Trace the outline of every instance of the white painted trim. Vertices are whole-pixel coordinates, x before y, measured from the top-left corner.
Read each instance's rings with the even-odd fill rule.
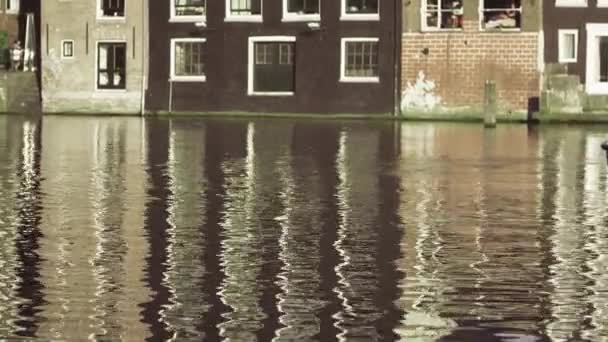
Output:
[[[601,82],[594,80],[594,75],[597,75],[599,72],[598,68],[600,63],[599,58],[599,46],[597,37],[608,36],[608,24],[598,23],[587,23],[586,26],[587,35],[586,50],[586,64],[585,87],[587,94],[600,95],[608,94],[608,82]]]
[[[177,42],[200,42],[205,43],[207,38],[174,38],[170,40],[170,82],[206,82],[206,75],[198,76],[175,76],[175,48]]]
[[[381,0],[378,0],[378,13],[355,14],[346,12],[346,0],[341,0],[341,12],[340,21],[380,21],[380,6]]]
[[[225,22],[252,22],[259,23],[263,22],[263,16],[264,10],[263,6],[264,0],[260,0],[260,14],[242,15],[233,15],[231,12],[231,6],[230,4],[231,0],[225,0]]]
[[[379,83],[380,81],[379,76],[367,77],[358,77],[346,76],[346,43],[351,42],[374,42],[379,43],[379,38],[371,37],[349,37],[347,38],[341,38],[340,66],[340,82],[347,83]]]
[[[588,5],[587,0],[555,0],[555,7],[571,7],[569,8],[576,7],[587,7]]]
[[[74,59],[75,57],[75,43],[73,39],[65,39],[60,42],[61,59]],[[72,44],[72,55],[70,56],[65,56],[64,53],[64,43],[68,43],[66,42],[71,42]]]
[[[98,21],[119,22],[126,22],[127,6],[128,0],[123,0],[124,2],[124,11],[123,16],[103,16],[102,13],[102,0],[96,0],[96,18]]]
[[[608,7],[608,1],[606,0],[597,0],[596,6],[599,8],[604,8]]]
[[[285,42],[296,42],[296,36],[251,36],[248,40],[248,66],[247,95],[250,96],[292,96],[296,94],[293,92],[254,92],[254,63],[255,62],[254,49],[255,43],[262,42],[278,42],[276,43]],[[296,59],[294,55],[294,65]]]
[[[578,29],[558,29],[558,63],[576,63],[578,56]],[[574,34],[574,57],[568,58],[563,56],[563,48],[564,50],[563,42],[563,38],[567,35],[571,35],[569,34]]]
[[[128,57],[127,59],[128,43],[126,40],[99,40],[95,42],[95,62],[93,70],[95,74],[94,77],[94,91],[104,93],[120,93],[127,92],[127,79],[125,78],[125,89],[108,89],[98,88],[98,74],[99,50],[99,43],[125,43],[125,73],[128,77],[127,71],[128,71],[127,65]]]
[[[19,14],[20,10],[20,0],[10,0],[12,4],[14,1],[15,5],[10,8],[6,8],[6,14]]]
[[[282,10],[283,14],[282,19],[283,22],[291,22],[314,21],[321,21],[321,5],[323,0],[319,0],[319,13],[311,14],[300,14],[288,12],[288,0],[282,0]],[[334,0],[328,0],[331,1],[336,1]]]
[[[422,0],[420,8],[420,23],[422,32],[462,32],[464,28],[451,28],[431,27],[427,26],[427,22],[426,18],[427,12],[427,0]],[[439,0],[438,2],[439,10],[441,7],[441,2],[445,0]],[[463,2],[462,12],[460,15],[464,16],[464,4]],[[438,16],[439,23],[441,20],[441,14],[439,11]],[[484,0],[479,0],[482,1]]]
[[[175,0],[169,0],[170,11],[170,15],[169,22],[174,23],[189,23],[202,22],[206,22],[207,6],[207,1],[205,0],[205,15],[201,16],[179,16],[175,14]]]

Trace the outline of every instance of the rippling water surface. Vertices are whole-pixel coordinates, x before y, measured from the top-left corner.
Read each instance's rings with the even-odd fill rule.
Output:
[[[0,120],[0,340],[263,341],[608,341],[608,202],[606,160],[600,145],[608,133],[606,126],[501,126],[491,131],[472,124],[388,123],[270,120],[249,121],[229,120],[49,117],[40,119],[4,115]]]

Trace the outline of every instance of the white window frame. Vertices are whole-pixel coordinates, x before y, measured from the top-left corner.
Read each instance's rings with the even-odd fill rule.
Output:
[[[558,7],[587,7],[588,5],[587,0],[555,0],[555,6]],[[598,0],[598,7],[600,7],[599,4],[600,0]]]
[[[319,13],[313,14],[300,14],[288,12],[288,0],[282,0],[283,16],[282,21],[285,22],[311,21],[321,21],[321,7],[323,0],[319,0]],[[337,1],[335,0],[326,0],[329,1]]]
[[[521,32],[522,30],[521,26],[523,21],[523,3],[528,0],[521,0],[519,8],[514,8],[513,11],[519,11],[520,19],[520,27],[512,28],[484,28],[484,16],[486,7],[485,6],[485,0],[479,0],[479,11],[478,9],[479,17],[479,30],[482,31],[497,32],[495,31],[502,32]],[[487,9],[492,9],[491,7]]]
[[[463,28],[451,28],[431,27],[427,26],[427,20],[426,20],[428,4],[427,5],[427,0],[422,0],[420,10],[421,26],[421,30],[424,32],[448,31],[457,31],[455,32],[463,31]],[[440,11],[441,5],[441,1],[447,1],[445,0],[439,0],[438,4]],[[464,15],[464,1],[463,4],[462,13],[457,15]],[[484,1],[480,0],[478,1]],[[441,16],[441,14],[438,15]]]
[[[350,76],[346,76],[346,55],[347,51],[346,48],[346,44],[350,42],[374,42],[379,44],[379,38],[373,37],[350,37],[346,38],[341,38],[340,78],[340,82],[347,83],[380,83],[380,76],[358,77]],[[378,51],[378,59],[379,55],[380,51]],[[378,66],[380,63],[378,60]]]
[[[341,15],[340,20],[345,21],[380,21],[380,6],[381,0],[378,0],[378,13],[374,13],[356,14],[346,12],[346,4],[347,0],[341,0]]]
[[[10,7],[8,7],[6,1],[5,4],[6,8],[5,9],[7,14],[18,14],[20,10],[20,0],[10,0],[10,3],[14,5]]]
[[[248,77],[247,92],[248,96],[295,96],[295,91],[264,92],[258,92],[254,91],[254,77],[255,51],[255,43],[263,42],[278,43],[285,42],[296,43],[296,36],[253,36],[248,38]],[[296,67],[296,58],[294,55],[294,71]]]
[[[578,29],[558,29],[558,63],[576,63],[578,56]],[[564,40],[562,39],[567,35],[571,34],[575,35],[574,36],[574,58],[564,57],[563,54],[563,50],[565,46],[563,44]]]
[[[128,42],[125,40],[107,40],[103,39],[105,40],[100,40],[96,41],[95,46],[95,62],[93,70],[95,74],[94,79],[94,86],[95,92],[106,93],[126,93],[128,90],[128,86],[127,79],[125,79],[125,89],[110,89],[98,88],[98,75],[99,73],[97,69],[99,65],[99,44],[108,43],[125,43],[125,64],[128,58],[127,52],[128,50]],[[125,65],[125,74],[128,76],[129,75],[128,70]]]
[[[263,0],[260,0],[260,14],[240,15],[233,15],[231,12],[231,0],[225,0],[225,6],[226,10],[225,19],[226,22],[263,22],[264,2]]]
[[[608,37],[608,24],[596,23],[586,23],[586,30],[587,37],[586,48],[586,64],[585,87],[586,93],[592,95],[604,95],[608,94],[608,82],[604,82],[594,81],[594,74],[596,75],[600,72],[597,69],[599,65],[599,46],[597,38],[605,36]]]
[[[608,0],[597,0],[597,7],[600,8],[604,8],[608,7]]]
[[[61,40],[61,50],[60,48],[61,54],[61,59],[74,59],[75,57],[75,51],[74,46],[75,48],[74,40],[70,39],[65,39],[67,40]],[[65,55],[64,44],[66,43],[71,43],[72,47],[72,54],[71,56],[67,56]]]
[[[124,0],[124,11],[123,16],[106,16],[102,15],[102,10],[103,0],[96,0],[96,16],[97,20],[104,21],[118,21],[122,22],[126,21],[127,10],[128,0]]]
[[[184,22],[189,23],[202,22],[206,22],[207,4],[207,0],[205,2],[205,15],[199,16],[191,16],[193,15],[185,16],[180,16],[176,15],[175,4],[175,0],[169,0],[170,6],[170,15],[169,22]],[[155,0],[158,1],[160,0]]]
[[[204,75],[179,76],[175,74],[175,55],[176,43],[181,42],[193,42],[206,43],[206,38],[172,38],[170,44],[170,80],[173,82],[206,82],[206,74]]]

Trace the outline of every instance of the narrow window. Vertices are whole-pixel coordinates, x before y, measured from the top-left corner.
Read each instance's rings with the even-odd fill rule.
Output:
[[[521,15],[522,13],[521,0],[483,0],[483,6],[481,10],[482,29],[521,29]]]
[[[600,36],[599,39],[599,82],[604,83],[608,82],[608,36]]]
[[[70,58],[74,57],[74,49],[73,51],[74,42],[71,40],[66,40],[62,41],[62,57],[65,58]]]
[[[206,0],[173,0],[173,13],[172,13],[174,17],[204,17],[206,14]]]
[[[230,9],[229,16],[244,16],[261,15],[261,0],[230,0]]]
[[[287,0],[288,4],[288,13],[301,14],[319,14],[319,0]]]
[[[188,38],[184,39],[172,39],[172,54],[171,77],[173,81],[206,81],[205,69],[206,48],[206,40],[203,38]]]
[[[464,11],[463,4],[463,0],[426,0],[423,9],[423,28],[432,30],[451,29],[462,29],[463,25],[463,17]]]
[[[126,43],[99,43],[98,46],[97,81],[97,87],[100,89],[125,89],[126,85]]]
[[[577,61],[578,34],[578,30],[558,30],[558,43],[559,63],[573,63]]]
[[[101,7],[100,11],[101,17],[124,17],[125,13],[125,0],[100,0]]]
[[[378,0],[345,0],[346,4],[345,13],[348,14],[378,14]]]
[[[344,38],[342,41],[342,59],[341,82],[379,82],[378,53],[378,38]]]
[[[254,95],[258,94],[279,95],[291,95],[295,90],[295,42],[289,41],[282,42],[262,41],[260,42],[253,42],[253,62],[251,75],[254,79],[251,83],[250,93]]]

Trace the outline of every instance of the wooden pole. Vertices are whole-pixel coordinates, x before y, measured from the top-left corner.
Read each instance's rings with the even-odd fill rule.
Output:
[[[495,82],[491,80],[486,80],[484,90],[484,127],[491,128],[496,126],[497,99],[497,95],[496,86]]]

